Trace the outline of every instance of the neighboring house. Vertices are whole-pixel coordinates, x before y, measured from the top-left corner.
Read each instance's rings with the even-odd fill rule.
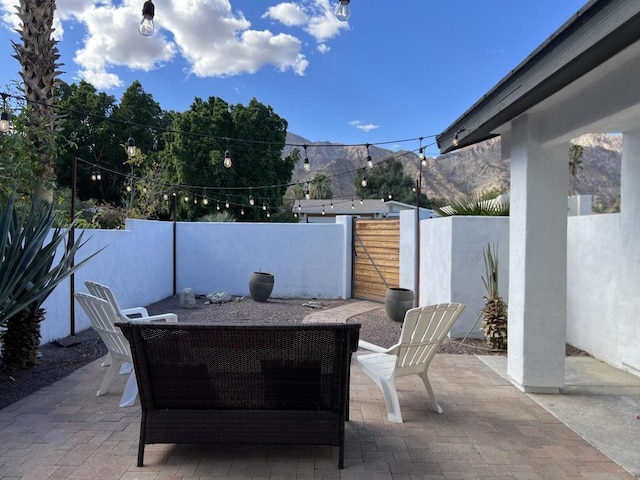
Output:
[[[351,200],[339,199],[303,199],[295,201],[292,208],[292,212],[297,215],[300,223],[334,223],[337,215],[352,215],[363,218],[377,219],[395,217],[399,217],[399,212],[403,210],[415,210],[415,206],[391,200],[385,201],[378,199],[355,199]],[[433,211],[422,207],[420,212],[430,218],[438,215]]]
[[[509,324],[508,375],[515,385],[528,392],[557,392],[565,385],[565,344],[569,336],[575,345],[614,365],[640,373],[640,296],[637,289],[640,284],[640,188],[640,80],[640,2],[636,0],[591,0],[436,138],[442,154],[497,136],[501,137],[502,159],[510,165]],[[587,133],[621,133],[623,137],[621,172],[621,214],[567,217],[568,152],[571,140]],[[572,249],[567,249],[569,235]]]

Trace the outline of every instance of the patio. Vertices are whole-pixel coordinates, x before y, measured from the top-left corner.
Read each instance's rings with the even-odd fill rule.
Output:
[[[66,378],[0,411],[0,480],[64,478],[121,480],[146,479],[262,478],[269,479],[305,478],[348,479],[564,479],[631,479],[640,474],[640,455],[637,451],[640,407],[640,380],[590,358],[570,358],[567,362],[567,393],[560,395],[529,395],[520,391],[500,374],[506,366],[506,357],[484,357],[438,354],[432,364],[430,377],[444,415],[425,411],[424,388],[418,378],[399,378],[398,385],[405,424],[388,423],[382,394],[376,386],[357,369],[352,369],[350,419],[346,426],[345,470],[336,469],[337,449],[328,447],[266,446],[148,445],[143,468],[136,468],[140,407],[118,408],[118,403],[125,379],[122,375],[109,393],[99,398],[94,395],[103,374],[99,359]],[[344,319],[354,314],[353,303],[346,312],[328,310],[321,313],[333,322],[342,313]]]

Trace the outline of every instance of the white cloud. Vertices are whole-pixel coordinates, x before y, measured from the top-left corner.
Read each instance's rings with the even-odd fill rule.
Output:
[[[282,72],[290,71],[302,76],[310,63],[303,51],[304,42],[292,33],[251,29],[252,25],[242,12],[232,10],[231,0],[165,0],[156,6],[156,34],[147,38],[140,36],[136,28],[141,16],[142,0],[57,0],[54,23],[56,40],[62,40],[65,26],[79,32],[83,26],[87,31],[73,59],[78,66],[78,75],[102,90],[122,85],[122,81],[114,71],[115,67],[126,67],[136,70],[148,71],[160,68],[180,55],[188,64],[187,73],[202,77],[225,76],[254,73],[270,65]],[[275,25],[301,29],[315,39],[319,53],[326,53],[331,49],[324,43],[349,25],[336,20],[329,0],[301,0],[284,2],[270,6],[262,17],[273,20]],[[14,13],[16,0],[0,0],[1,16],[9,28],[17,28],[19,20]]]
[[[350,125],[360,130],[367,132],[377,129],[380,126],[370,123],[364,124],[359,120],[356,120],[349,122]]]
[[[278,21],[284,25],[289,26],[302,26],[306,24],[308,20],[308,18],[301,5],[294,3],[282,3],[269,8],[262,18],[270,18]]]

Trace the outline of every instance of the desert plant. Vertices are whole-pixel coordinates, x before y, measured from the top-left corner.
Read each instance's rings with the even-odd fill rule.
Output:
[[[35,365],[40,338],[40,324],[44,318],[45,311],[40,306],[57,286],[94,256],[97,252],[76,264],[74,260],[76,252],[83,244],[81,233],[73,244],[67,243],[68,231],[61,228],[52,228],[55,220],[54,205],[34,198],[29,209],[22,210],[11,195],[5,205],[0,206],[0,285],[0,336],[2,343],[2,367],[7,370],[28,368]],[[57,254],[58,248],[65,241],[66,247],[61,255]]]
[[[498,269],[497,244],[492,248],[489,243],[483,250],[485,267],[485,274],[482,279],[488,295],[484,296],[485,305],[482,311],[482,317],[483,319],[481,328],[486,342],[489,348],[497,350],[507,350],[507,305],[503,300],[499,293]]]
[[[462,198],[453,200],[447,205],[441,207],[437,207],[436,210],[440,216],[452,216],[456,215],[475,216],[509,216],[510,205],[508,201],[503,199],[498,199],[495,191],[491,190],[478,194],[466,196]]]

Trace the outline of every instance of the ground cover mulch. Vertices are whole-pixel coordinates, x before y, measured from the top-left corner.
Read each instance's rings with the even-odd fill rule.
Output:
[[[98,336],[91,328],[40,346],[37,365],[31,369],[9,372],[0,369],[0,410],[5,407],[63,378],[79,368],[105,355],[108,351]],[[269,322],[284,321],[298,322],[319,308],[325,310],[359,300],[351,299],[343,300],[327,299],[314,300],[304,299],[282,299],[272,298],[265,302],[256,302],[248,297],[235,297],[234,301],[221,304],[208,304],[204,297],[197,298],[196,307],[187,309],[180,306],[179,296],[172,296],[147,307],[150,314],[176,313],[181,321],[210,321],[219,318],[231,318],[238,320]],[[360,339],[385,347],[393,345],[398,339],[401,327],[400,323],[392,321],[387,316],[382,303],[379,308],[353,317],[348,321],[361,324]],[[447,339],[440,349],[440,353],[457,354],[506,354],[487,349],[482,339]],[[567,355],[585,355],[583,351],[567,346]]]

